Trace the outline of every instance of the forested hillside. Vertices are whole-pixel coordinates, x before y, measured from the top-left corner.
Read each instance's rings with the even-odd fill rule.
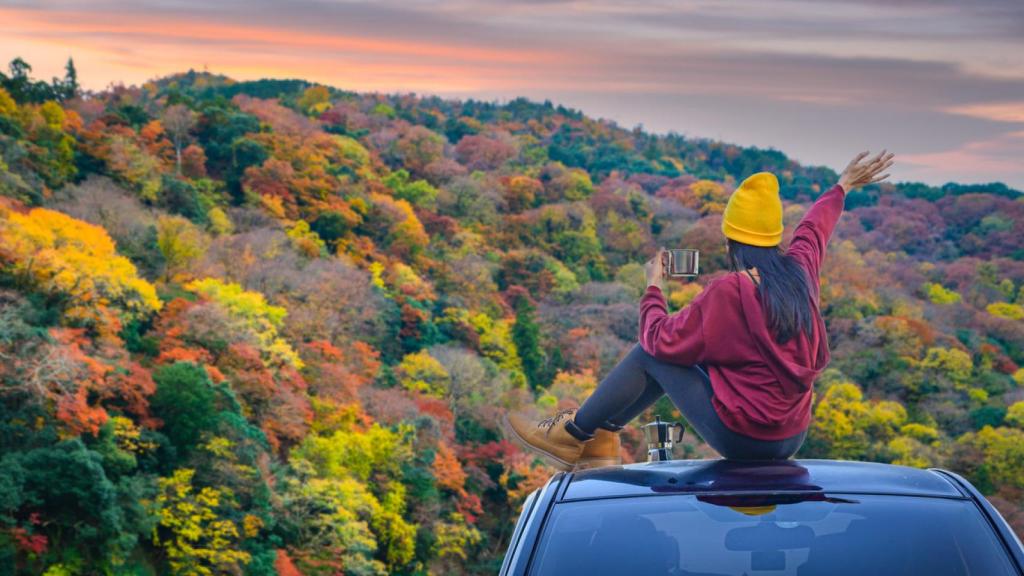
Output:
[[[67,78],[38,82],[18,59],[0,79],[0,572],[22,574],[238,574],[267,575],[494,574],[524,497],[552,472],[500,436],[500,414],[529,405],[542,414],[579,402],[636,339],[638,298],[645,284],[642,264],[659,246],[700,248],[706,277],[695,283],[671,283],[670,305],[681,308],[725,265],[720,213],[735,183],[755,171],[772,170],[782,182],[788,231],[837,174],[826,168],[800,166],[779,152],[621,128],[562,107],[517,100],[504,105],[403,95],[358,94],[293,80],[244,82],[191,72],[136,86],[83,94],[70,61]],[[826,261],[821,293],[834,359],[817,386],[813,430],[799,457],[862,459],[959,470],[984,490],[1019,532],[1024,531],[1024,287],[1024,203],[1019,192],[998,186],[888,184],[851,194]],[[679,457],[714,457],[691,433]],[[627,459],[642,457],[637,429],[626,430]],[[676,414],[666,399],[640,420]]]

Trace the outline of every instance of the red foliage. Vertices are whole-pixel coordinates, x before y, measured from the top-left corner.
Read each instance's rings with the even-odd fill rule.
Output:
[[[481,500],[478,495],[461,490],[459,498],[456,501],[456,508],[465,518],[467,522],[471,524],[475,523],[478,517],[483,513]]]
[[[179,297],[166,304],[155,324],[153,334],[159,338],[159,353],[156,364],[168,364],[180,361],[191,362],[198,364],[211,364],[213,360],[212,354],[207,350],[186,342],[185,337],[188,327],[188,314],[197,304]]]
[[[512,137],[506,133],[494,137],[479,135],[466,135],[457,144],[455,150],[457,159],[471,170],[495,170],[518,153]]]
[[[95,435],[108,418],[106,411],[101,407],[89,402],[92,392],[104,389],[106,375],[112,368],[87,354],[83,348],[92,344],[86,337],[83,329],[54,328],[49,331],[51,336],[56,343],[44,367],[49,371],[41,384],[49,389],[56,406],[56,416],[74,434],[89,433]]]
[[[14,541],[17,548],[22,551],[29,554],[38,555],[44,554],[47,550],[48,546],[48,540],[45,535],[29,534],[24,528],[18,527],[10,528],[10,534]]]
[[[263,196],[280,197],[286,206],[293,206],[296,202],[288,184],[295,175],[292,165],[286,161],[270,158],[261,166],[250,166],[245,170],[242,182],[245,189],[257,195]],[[294,217],[296,213],[290,212],[288,217]]]
[[[505,459],[510,456],[521,452],[521,449],[515,444],[508,440],[499,440],[473,446],[461,447],[460,455],[463,459],[471,462],[484,464]]]
[[[419,411],[423,414],[432,416],[440,422],[449,426],[453,425],[454,421],[454,416],[445,400],[424,396],[418,396],[415,400]]]
[[[231,380],[234,389],[247,404],[256,405],[266,403],[275,393],[275,380],[274,375],[263,363],[260,351],[250,344],[244,343],[232,343],[218,360],[216,367]]]
[[[150,371],[135,361],[131,361],[124,370],[115,371],[107,378],[105,383],[98,391],[100,400],[107,406],[116,405],[129,414],[133,415],[143,426],[154,427],[159,426],[160,422],[149,414],[149,397],[156,391],[156,385],[152,379]]]
[[[302,572],[298,569],[286,551],[278,548],[274,564],[274,568],[279,576],[303,576]]]
[[[189,178],[196,179],[206,177],[206,156],[203,148],[195,144],[191,144],[182,151],[182,174]]]
[[[320,398],[344,404],[356,401],[358,390],[372,382],[380,368],[379,353],[366,343],[359,341],[354,342],[345,351],[324,340],[306,343],[299,351],[305,365],[304,372],[307,381],[311,383],[311,391]]]

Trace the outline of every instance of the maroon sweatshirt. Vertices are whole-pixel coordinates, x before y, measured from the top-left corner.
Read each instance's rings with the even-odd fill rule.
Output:
[[[681,365],[703,364],[709,374],[713,391],[713,406],[725,425],[736,432],[758,439],[775,440],[790,437],[804,430],[810,422],[813,382],[830,361],[826,330],[819,309],[819,273],[829,239],[843,209],[845,194],[841,186],[836,185],[822,195],[808,211],[795,230],[787,252],[805,268],[809,276],[814,316],[812,333],[799,335],[783,345],[778,344],[769,332],[754,282],[743,273],[732,272],[715,279],[686,307],[668,316],[664,295],[656,285],[649,286],[641,299],[639,341],[643,349],[657,358]]]

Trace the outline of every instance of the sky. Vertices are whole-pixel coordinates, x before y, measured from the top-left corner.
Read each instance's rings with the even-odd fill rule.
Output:
[[[62,76],[65,60],[73,55],[82,85],[96,91],[115,83],[135,84],[190,68],[224,74],[237,79],[301,78],[350,90],[413,93],[504,101],[520,96],[558,103],[632,127],[778,149],[802,162],[841,169],[857,151],[887,148],[898,153],[893,179],[932,183],[1002,181],[1024,191],[1024,0],[594,0],[293,0],[0,0],[0,61],[20,56],[32,64],[35,77]]]

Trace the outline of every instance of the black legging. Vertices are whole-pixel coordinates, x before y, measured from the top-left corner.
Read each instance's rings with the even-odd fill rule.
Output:
[[[756,439],[730,430],[720,419],[711,402],[713,391],[707,374],[699,367],[682,366],[657,359],[648,353],[637,343],[600,383],[590,397],[582,404],[575,417],[575,424],[586,433],[592,433],[601,425],[607,423],[614,427],[619,427],[631,421],[666,393],[703,440],[725,458],[736,459],[786,459],[796,453],[806,437],[806,430],[794,436],[780,440],[770,441]]]

